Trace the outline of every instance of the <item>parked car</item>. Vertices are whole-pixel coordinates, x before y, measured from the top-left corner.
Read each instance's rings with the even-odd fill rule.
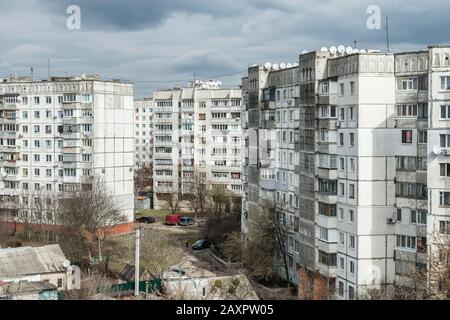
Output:
[[[194,219],[190,217],[181,217],[180,222],[179,220],[178,225],[183,226],[189,226],[194,225]]]
[[[207,240],[205,239],[198,240],[198,241],[192,245],[192,249],[195,250],[202,250],[207,249],[211,247],[211,243]]]
[[[165,224],[168,225],[176,225],[180,222],[181,218],[181,215],[177,214],[170,214],[172,215],[167,215],[165,219]]]
[[[151,224],[155,222],[156,221],[155,218],[151,217],[141,217],[137,219],[136,218],[136,222],[148,224]]]

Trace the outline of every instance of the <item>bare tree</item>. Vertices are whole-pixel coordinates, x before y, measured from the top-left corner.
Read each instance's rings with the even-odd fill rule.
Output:
[[[135,191],[142,191],[146,188],[153,188],[153,163],[151,162],[149,163],[139,163],[134,173]]]
[[[81,261],[87,257],[92,260],[92,253],[98,251],[100,258],[102,245],[111,229],[115,226],[125,222],[126,220],[117,205],[115,200],[107,191],[101,179],[95,178],[92,183],[65,193],[64,194],[58,209],[58,217],[61,226],[60,231],[60,235],[64,240],[61,244],[66,247],[67,252],[71,253],[73,260],[77,261]]]
[[[170,209],[172,214],[176,214],[177,210],[179,209],[179,205],[181,198],[181,194],[177,192],[173,192],[163,196],[163,197],[166,201]]]
[[[187,188],[186,192],[188,196],[191,206],[191,208],[194,213],[194,219],[197,220],[198,216],[203,216],[205,213],[205,209],[206,207],[210,189],[210,185],[206,178],[205,173],[198,170],[194,169],[191,176],[185,180],[185,184]]]

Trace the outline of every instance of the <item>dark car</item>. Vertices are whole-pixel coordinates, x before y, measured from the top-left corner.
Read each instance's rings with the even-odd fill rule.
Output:
[[[194,225],[194,219],[190,217],[181,217],[180,221],[178,223],[179,226],[189,226]]]
[[[151,217],[142,217],[135,220],[140,223],[151,224],[155,222],[155,218]]]
[[[211,247],[211,243],[208,240],[202,239],[200,240],[198,240],[194,245],[193,243],[192,249],[195,250],[202,250],[207,249]]]

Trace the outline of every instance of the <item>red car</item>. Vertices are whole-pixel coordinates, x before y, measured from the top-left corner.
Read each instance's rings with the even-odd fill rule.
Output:
[[[170,214],[172,215],[167,215],[165,219],[165,224],[168,225],[176,225],[180,222],[181,218],[181,215],[177,214]]]

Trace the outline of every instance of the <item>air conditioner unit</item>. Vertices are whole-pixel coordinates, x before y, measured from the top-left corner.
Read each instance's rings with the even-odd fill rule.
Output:
[[[393,225],[397,222],[393,219],[395,218],[387,218],[387,224]]]
[[[450,149],[442,149],[442,154],[446,155],[450,154]]]

